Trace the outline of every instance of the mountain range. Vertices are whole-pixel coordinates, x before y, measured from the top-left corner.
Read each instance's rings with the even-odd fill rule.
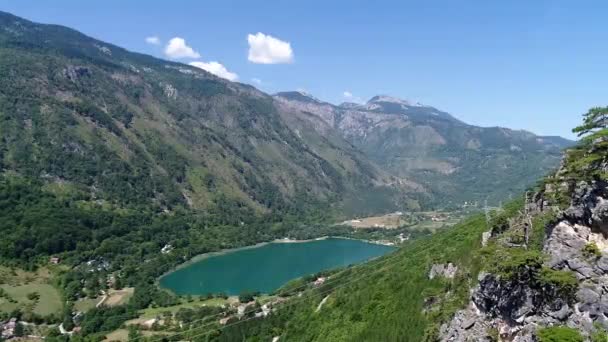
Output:
[[[559,341],[558,335],[577,341],[608,331],[607,285],[608,160],[608,132],[604,124],[608,109],[594,108],[586,118],[587,135],[575,149],[567,139],[505,128],[472,126],[434,107],[384,95],[375,96],[366,103],[329,104],[303,92],[285,92],[269,95],[251,86],[222,79],[196,67],[135,53],[61,26],[38,24],[0,11],[0,284],[0,318],[3,330],[43,327],[47,341],[102,340],[108,333],[123,329],[130,339],[152,340],[167,332],[170,340],[257,341],[451,341],[480,340]],[[471,216],[453,227],[433,234],[407,226],[396,229],[401,246],[395,252],[368,262],[292,280],[275,293],[262,297],[246,294],[237,309],[219,293],[197,298],[177,296],[155,286],[160,276],[198,255],[290,237],[305,239],[333,235],[379,240],[388,229],[359,230],[334,224],[335,219],[391,211],[459,207],[465,203],[498,203],[512,196],[520,198],[492,211]],[[125,323],[140,321],[144,311],[153,315],[150,331],[166,323],[171,330],[143,332],[133,325],[126,332]],[[56,307],[46,313],[34,310],[51,296]],[[196,304],[207,299],[226,306]],[[120,304],[107,298],[122,293]],[[255,311],[240,312],[250,304]]]
[[[337,131],[371,160],[394,176],[413,180],[427,191],[434,204],[442,206],[460,205],[464,202],[482,201],[487,200],[491,203],[497,203],[507,196],[517,194],[551,169],[557,166],[564,148],[572,145],[572,141],[559,137],[542,137],[526,131],[497,127],[479,127],[464,123],[448,113],[432,107],[388,96],[374,96],[366,104],[346,103],[336,106],[300,92],[281,92],[273,96],[286,108],[306,114],[309,120],[319,132]]]
[[[359,194],[381,194],[378,206],[399,207],[410,201],[408,195],[419,191],[416,184],[389,174],[378,167],[337,133],[329,131],[322,134],[308,127],[309,123],[276,103],[272,97],[250,86],[221,79],[201,69],[140,54],[91,38],[71,29],[59,26],[36,24],[3,12],[0,16],[0,57],[2,77],[0,81],[0,167],[3,171],[43,180],[51,189],[74,192],[91,199],[120,205],[154,205],[163,211],[178,206],[195,209],[217,208],[226,201],[259,213],[298,211],[325,203],[331,211],[352,199],[360,201]]]
[[[454,204],[488,198],[496,200],[506,191],[517,192],[558,163],[560,149],[570,143],[564,139],[538,137],[528,132],[470,126],[435,108],[384,96],[376,96],[364,105],[348,103],[336,106],[299,92],[285,92],[270,96],[248,85],[226,81],[198,68],[128,51],[61,26],[36,24],[3,12],[0,16],[0,59],[3,76],[0,81],[0,116],[4,123],[0,128],[0,166],[3,170],[43,180],[52,189],[61,189],[95,200],[124,205],[152,204],[163,210],[178,206],[196,209],[216,208],[227,201],[260,213],[293,211],[322,206],[349,215]]]

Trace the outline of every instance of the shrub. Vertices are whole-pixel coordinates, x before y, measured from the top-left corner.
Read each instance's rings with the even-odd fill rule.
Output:
[[[570,271],[553,270],[553,269],[547,267],[543,267],[538,277],[538,283],[545,293],[552,296],[555,295],[570,301],[573,299],[578,287],[578,282],[574,274]]]
[[[538,251],[521,249],[519,248],[510,248],[497,247],[496,252],[488,254],[489,269],[490,272],[499,275],[504,279],[509,280],[528,278],[533,278],[538,271],[542,268],[543,260],[543,255]]]
[[[539,342],[583,342],[584,340],[582,336],[578,330],[571,328],[563,326],[556,327],[551,327],[543,328],[538,330],[537,335]]]
[[[40,297],[40,295],[36,292],[32,292],[27,294],[27,298],[32,301],[38,301]]]
[[[499,331],[498,329],[494,327],[491,327],[486,330],[486,334],[488,339],[493,342],[498,342],[500,339]]]
[[[531,230],[529,238],[529,248],[535,250],[541,251],[543,249],[545,238],[545,230],[548,225],[555,220],[556,216],[555,212],[549,212],[541,215],[538,215],[533,218]]]
[[[595,259],[601,257],[601,252],[599,248],[595,242],[591,242],[589,243],[588,243],[583,247],[582,252],[584,256],[591,259]]]

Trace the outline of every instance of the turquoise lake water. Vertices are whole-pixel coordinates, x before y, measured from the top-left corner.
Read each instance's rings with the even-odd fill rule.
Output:
[[[383,255],[393,250],[393,247],[369,243],[363,241],[335,238],[297,243],[270,243],[259,247],[237,250],[211,256],[195,262],[166,275],[160,279],[161,287],[169,289],[178,294],[202,295],[209,293],[225,293],[229,295],[237,295],[245,291],[259,291],[263,293],[269,293],[293,279],[325,270],[354,264]]]

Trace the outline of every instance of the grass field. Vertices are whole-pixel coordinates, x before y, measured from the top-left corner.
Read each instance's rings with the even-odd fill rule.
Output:
[[[134,288],[126,288],[119,290],[109,290],[107,299],[102,303],[107,306],[116,306],[126,304],[131,297],[132,297],[134,292]]]
[[[206,300],[195,300],[191,302],[184,302],[180,304],[168,307],[148,308],[140,311],[140,315],[138,318],[127,321],[125,325],[138,325],[143,323],[160,315],[164,312],[176,313],[181,308],[193,308],[205,305],[210,306],[222,306],[239,300],[235,297],[231,297],[228,299],[215,298]],[[107,342],[112,341],[128,341],[128,330],[120,328],[105,336],[107,337],[103,340]],[[168,332],[143,330],[138,331],[145,336],[168,334],[166,333]]]
[[[46,268],[39,269],[37,272],[28,272],[17,269],[11,269],[4,267],[0,267],[0,288],[4,291],[5,295],[0,298],[0,312],[10,312],[16,309],[20,309],[25,312],[32,312],[43,316],[61,313],[63,305],[59,291],[51,285],[52,271]],[[27,296],[34,293],[38,295],[38,299],[29,299]]]
[[[133,295],[134,291],[134,288],[126,288],[119,290],[113,290],[115,289],[108,290],[107,298],[101,303],[105,306],[116,306],[126,304]],[[85,312],[97,306],[98,303],[102,301],[103,296],[99,296],[95,298],[89,298],[77,300],[74,304],[74,309],[78,311]]]
[[[91,298],[87,298],[85,299],[80,299],[74,302],[74,307],[73,305],[74,310],[82,312],[85,312],[95,307],[98,302],[99,302],[100,298],[95,298],[89,299]]]
[[[446,227],[452,226],[460,221],[465,215],[461,212],[425,211],[427,212],[419,212],[402,214],[399,212],[377,216],[366,217],[344,221],[340,224],[348,225],[356,229],[377,228],[393,229],[405,226],[411,229],[429,229],[433,231]]]
[[[173,313],[177,312],[181,308],[193,308],[198,307],[203,305],[212,306],[222,306],[231,302],[236,301],[229,299],[215,298],[201,301],[186,302],[173,306],[168,307],[150,308],[145,309],[140,311],[141,315],[140,315],[139,319],[145,318],[146,319],[153,318],[162,313],[163,312],[169,311]]]
[[[128,341],[128,330],[126,329],[118,329],[113,332],[107,335],[106,334],[105,342],[116,341]],[[140,331],[141,334],[145,336],[163,335],[167,333],[151,331],[147,331],[143,330],[145,331]]]

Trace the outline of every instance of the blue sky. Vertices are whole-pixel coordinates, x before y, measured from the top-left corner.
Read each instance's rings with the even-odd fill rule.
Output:
[[[377,94],[387,94],[428,104],[449,112],[465,122],[485,126],[499,125],[547,135],[560,135],[573,138],[570,129],[579,123],[581,114],[591,106],[608,105],[608,26],[605,19],[608,3],[601,1],[344,1],[125,1],[111,0],[99,1],[65,0],[43,1],[21,0],[15,1],[1,0],[0,9],[34,21],[69,26],[94,37],[132,50],[165,58],[164,47],[171,38],[181,37],[201,58],[184,58],[179,61],[220,62],[242,82],[253,83],[252,78],[262,80],[256,86],[269,93],[285,90],[303,89],[324,100],[339,103],[345,100],[344,92],[351,92],[355,98],[366,100]],[[260,64],[248,60],[248,35],[259,32],[289,43],[293,54],[289,59],[292,63]],[[145,37],[158,36],[162,45],[145,43]]]

